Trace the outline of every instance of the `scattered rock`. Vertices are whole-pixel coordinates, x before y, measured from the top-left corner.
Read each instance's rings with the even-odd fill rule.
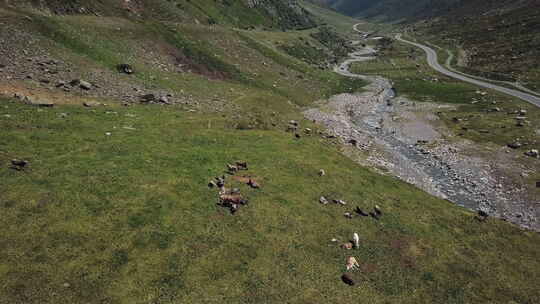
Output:
[[[526,152],[525,151],[525,155],[535,158],[539,158],[539,151],[537,149],[533,149],[531,150],[530,150]]]
[[[536,183],[536,187],[539,188],[540,188],[540,181],[537,181]]]
[[[83,106],[86,107],[96,107],[101,105],[100,103],[93,101],[86,101],[88,102],[83,102]]]
[[[354,286],[355,284],[354,280],[353,280],[349,274],[346,273],[342,275],[341,278],[344,283],[350,286]]]
[[[61,80],[59,80],[56,85],[57,88],[65,87],[67,83],[65,81]]]
[[[211,188],[218,187],[215,181],[211,181],[208,183],[208,187]]]
[[[171,104],[167,96],[161,96],[160,98],[159,96],[158,102],[165,104]]]
[[[344,217],[351,219],[353,218],[353,215],[349,212],[345,212],[344,215]]]
[[[525,116],[527,113],[527,111],[523,109],[521,109],[518,114],[521,116]]]
[[[87,90],[91,90],[93,85],[88,82],[80,79],[75,79],[70,82],[70,85],[76,87],[74,86],[78,86],[82,89]]]
[[[320,175],[318,176],[322,176],[321,177],[326,175],[326,174],[324,169],[320,169],[318,174]]]
[[[309,128],[305,128],[304,131],[305,134],[310,135],[312,132],[313,131]]]
[[[519,142],[515,142],[507,144],[508,147],[513,149],[517,149],[521,147],[523,145]]]
[[[319,199],[319,201],[320,203],[325,205],[328,204],[328,200],[323,196],[322,195]]]
[[[44,100],[37,99],[33,97],[25,96],[23,99],[24,102],[30,105],[32,105],[40,107],[53,107],[55,104],[53,102]]]
[[[151,103],[155,101],[156,99],[156,95],[154,94],[147,94],[142,96],[141,95],[141,99],[140,97],[141,102],[146,103]]]

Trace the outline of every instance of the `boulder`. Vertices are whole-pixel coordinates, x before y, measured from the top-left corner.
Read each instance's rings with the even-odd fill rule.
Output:
[[[37,99],[33,97],[25,96],[23,99],[24,102],[30,105],[32,105],[40,107],[52,107],[55,105],[54,103],[50,101]]]
[[[158,101],[161,103],[168,104],[170,104],[170,102],[167,96],[163,96],[159,97]]]
[[[81,89],[88,90],[92,89],[92,85],[88,82],[80,79],[73,79],[69,84],[74,87],[77,86],[79,86]]]
[[[86,107],[96,107],[101,105],[100,103],[93,101],[86,101],[88,102],[83,102],[83,106]]]
[[[151,103],[155,101],[156,99],[156,95],[152,94],[147,94],[140,97],[141,102],[146,103]]]
[[[537,149],[533,149],[531,150],[530,150],[526,152],[525,151],[525,155],[535,158],[539,158],[539,154],[540,155],[538,150]]]
[[[87,90],[91,90],[92,88],[92,84],[90,84],[90,83],[83,80],[81,80],[79,86],[82,89]]]
[[[521,147],[523,145],[519,142],[515,142],[507,144],[508,147],[513,149],[517,149]]]

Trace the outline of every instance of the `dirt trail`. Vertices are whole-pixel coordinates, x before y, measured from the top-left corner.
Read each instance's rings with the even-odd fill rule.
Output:
[[[479,148],[474,143],[463,140],[447,140],[451,135],[433,113],[453,107],[448,105],[415,102],[402,97],[395,97],[395,92],[390,81],[381,77],[368,76],[351,73],[348,68],[352,62],[360,62],[373,59],[374,49],[365,47],[350,55],[349,59],[335,68],[336,73],[346,76],[365,79],[371,82],[364,93],[335,95],[326,101],[321,101],[318,107],[304,111],[305,117],[324,125],[331,134],[339,138],[351,147],[345,149],[347,154],[360,163],[397,177],[420,188],[429,193],[474,210],[482,210],[493,216],[502,218],[529,229],[540,231],[538,202],[531,199],[521,185],[515,183],[501,172],[508,172],[508,168],[515,167],[524,170],[501,148],[495,147],[488,153],[489,157],[479,157]]]

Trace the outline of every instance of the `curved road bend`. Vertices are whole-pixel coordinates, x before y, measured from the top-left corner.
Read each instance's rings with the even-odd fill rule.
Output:
[[[422,49],[426,52],[427,56],[428,63],[432,68],[441,73],[450,77],[467,82],[486,88],[491,89],[516,97],[528,102],[540,108],[540,97],[535,96],[527,93],[503,87],[493,84],[488,83],[483,81],[471,78],[448,70],[439,64],[436,52],[432,49],[424,45],[402,39],[400,34],[396,36],[397,40],[408,44],[413,45]]]

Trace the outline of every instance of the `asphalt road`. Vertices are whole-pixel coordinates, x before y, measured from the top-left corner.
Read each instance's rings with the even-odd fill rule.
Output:
[[[434,69],[443,74],[456,79],[460,80],[482,87],[495,90],[506,94],[512,96],[519,98],[536,106],[540,108],[540,97],[535,96],[527,93],[500,86],[472,78],[450,71],[439,64],[437,54],[434,50],[427,46],[406,40],[400,37],[402,36],[397,34],[396,39],[400,41],[408,44],[413,45],[422,49],[426,52],[428,64]]]

